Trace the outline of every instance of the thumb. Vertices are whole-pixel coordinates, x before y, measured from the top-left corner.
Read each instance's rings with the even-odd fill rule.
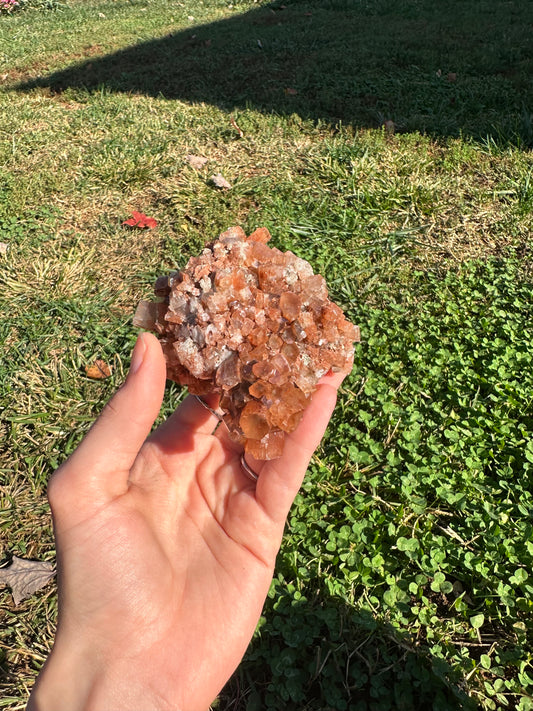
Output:
[[[153,334],[141,333],[138,338],[133,351],[130,370],[124,383],[107,404],[77,449],[53,476],[49,486],[49,497],[52,504],[56,490],[65,491],[74,503],[77,497],[89,494],[92,501],[102,503],[126,491],[129,472],[159,412],[163,398],[166,375],[166,367],[160,344]]]

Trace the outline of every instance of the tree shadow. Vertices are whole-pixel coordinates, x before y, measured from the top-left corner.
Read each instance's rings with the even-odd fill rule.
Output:
[[[373,711],[474,711],[479,707],[465,692],[462,677],[444,660],[433,656],[424,647],[415,647],[412,641],[389,624],[378,620],[367,610],[350,607],[321,591],[314,601],[296,600],[293,593],[287,590],[277,592],[275,604],[267,600],[266,618],[241,665],[220,696],[218,708],[228,711],[254,711],[266,708],[276,711]]]
[[[77,89],[132,93],[211,104],[226,110],[250,108],[281,114],[296,113],[306,119],[366,127],[387,126],[390,130],[423,132],[437,136],[465,136],[527,147],[533,145],[533,86],[530,80],[533,68],[533,4],[526,1],[482,0],[397,0],[278,0],[247,12],[141,43],[104,56],[89,56],[87,60],[47,75],[17,84],[18,91],[45,88],[54,93]],[[97,52],[98,45],[86,48],[88,56]]]

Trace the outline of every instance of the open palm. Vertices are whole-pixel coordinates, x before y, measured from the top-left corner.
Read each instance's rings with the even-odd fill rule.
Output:
[[[270,462],[250,462],[260,479],[252,483],[240,467],[241,448],[233,443],[216,417],[189,395],[171,417],[147,438],[161,405],[165,381],[165,363],[157,339],[144,333],[136,345],[130,374],[74,454],[53,476],[49,489],[57,546],[60,602],[58,627],[54,649],[34,690],[29,707],[40,711],[82,708],[106,711],[168,709],[184,711],[205,711],[241,660],[255,628],[270,584],[288,510],[299,487],[310,458],[324,431],[336,401],[336,390],[345,374],[330,374],[323,379],[297,430],[288,437],[283,456]],[[54,682],[65,669],[75,673],[82,668],[82,682],[53,696]]]

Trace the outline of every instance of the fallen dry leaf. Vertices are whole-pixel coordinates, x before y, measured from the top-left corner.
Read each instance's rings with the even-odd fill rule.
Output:
[[[232,185],[220,174],[216,174],[212,176],[211,175],[211,180],[214,184],[217,187],[223,189],[231,189]]]
[[[45,561],[26,560],[13,555],[11,566],[0,568],[0,584],[9,586],[11,589],[15,605],[17,605],[24,600],[29,597],[46,584],[55,573],[55,568],[53,564]]]
[[[285,88],[285,94],[288,95],[297,95],[298,93],[299,92],[295,89],[290,87],[286,87],[288,88]]]
[[[155,219],[148,217],[143,213],[135,211],[132,211],[132,217],[127,220],[123,221],[122,225],[143,229],[151,229],[157,227],[157,222]]]
[[[208,159],[204,157],[191,154],[185,155],[185,160],[195,169],[199,170],[203,168],[208,161]]]
[[[1,255],[6,254],[9,246],[8,243],[0,242],[0,253]]]
[[[101,380],[106,378],[111,375],[111,368],[104,360],[96,359],[93,365],[88,366],[87,365],[85,369],[87,377],[97,380]]]

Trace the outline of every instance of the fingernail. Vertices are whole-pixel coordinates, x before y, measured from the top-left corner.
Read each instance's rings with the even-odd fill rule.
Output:
[[[138,371],[143,362],[146,350],[146,345],[144,339],[144,334],[141,333],[138,337],[132,355],[129,374],[134,374]]]

